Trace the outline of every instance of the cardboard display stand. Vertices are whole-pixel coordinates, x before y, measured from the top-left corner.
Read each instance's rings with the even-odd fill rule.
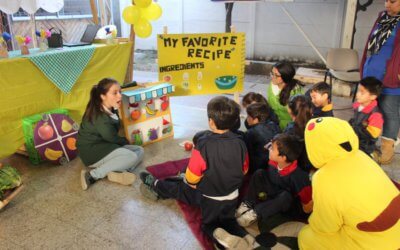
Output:
[[[121,119],[124,126],[125,135],[131,144],[140,145],[142,146],[151,143],[156,142],[168,137],[173,136],[173,127],[170,106],[169,94],[175,91],[175,87],[171,84],[167,83],[152,83],[154,84],[149,84],[144,87],[135,87],[123,90],[122,95],[122,100]]]

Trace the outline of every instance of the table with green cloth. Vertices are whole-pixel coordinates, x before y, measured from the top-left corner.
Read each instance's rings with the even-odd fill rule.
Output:
[[[131,42],[122,44],[101,46],[94,46],[70,49],[54,50],[37,54],[34,49],[30,56],[15,57],[12,52],[10,58],[0,59],[0,142],[0,159],[12,154],[25,143],[22,127],[22,118],[58,108],[68,109],[70,115],[75,121],[80,122],[90,96],[90,91],[93,85],[103,78],[108,77],[115,78],[118,82],[123,83],[125,76],[131,52]]]

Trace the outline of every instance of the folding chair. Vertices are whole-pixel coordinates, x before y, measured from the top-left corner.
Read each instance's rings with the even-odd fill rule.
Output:
[[[343,48],[333,48],[328,51],[327,58],[326,69],[324,81],[326,82],[328,75],[330,78],[330,84],[332,88],[332,78],[334,78],[347,82],[351,83],[356,84],[355,90],[354,92],[352,101],[354,102],[359,83],[361,79],[359,71],[359,62],[358,53],[356,50]]]

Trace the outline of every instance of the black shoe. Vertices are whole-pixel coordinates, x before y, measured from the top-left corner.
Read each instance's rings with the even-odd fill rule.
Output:
[[[96,180],[91,176],[89,171],[83,170],[81,172],[81,186],[83,190],[87,190],[89,186],[96,182]]]
[[[144,197],[153,201],[158,201],[156,200],[160,199],[160,198],[156,191],[151,187],[146,185],[147,184],[141,183],[139,189],[140,187],[140,192]]]
[[[140,179],[142,180],[143,184],[144,184],[149,187],[152,188],[154,187],[154,183],[156,180],[156,178],[151,174],[147,172],[141,172],[140,175]]]

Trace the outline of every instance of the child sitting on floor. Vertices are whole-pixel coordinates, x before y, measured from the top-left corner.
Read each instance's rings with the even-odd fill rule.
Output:
[[[294,135],[299,139],[303,146],[303,150],[298,160],[300,165],[304,170],[308,171],[312,169],[312,165],[308,159],[307,153],[305,147],[304,137],[305,129],[307,123],[312,117],[312,105],[309,99],[304,95],[295,95],[290,98],[288,105],[288,111],[293,121],[290,123],[288,125],[284,131],[284,133]]]
[[[283,133],[291,134],[296,136],[300,139],[304,140],[304,131],[307,123],[312,117],[312,105],[308,98],[304,95],[295,95],[290,98],[288,105],[288,112],[292,120],[285,129]]]
[[[331,102],[331,86],[324,82],[320,82],[316,84],[310,89],[310,94],[311,100],[313,104],[313,118],[322,117],[333,117],[333,105]]]
[[[298,167],[297,160],[302,151],[302,143],[294,136],[286,134],[278,134],[272,141],[269,156],[269,167],[265,170],[260,169],[254,173],[251,179],[248,192],[235,214],[238,222],[242,226],[247,227],[258,219],[265,219],[277,214],[282,213],[292,216],[296,218],[306,216],[312,211],[312,193],[311,185],[308,173]]]
[[[150,174],[145,172],[140,173],[140,177],[143,182],[141,189],[142,193],[146,196],[152,195],[153,197],[165,199],[169,198],[176,199],[190,205],[200,206],[202,217],[202,229],[206,235],[215,240],[226,243],[225,237],[229,237],[229,234],[240,236],[245,241],[249,248],[252,248],[255,240],[245,229],[239,226],[234,216],[236,207],[238,202],[239,190],[244,176],[248,170],[248,155],[245,143],[241,140],[239,136],[231,131],[239,118],[240,106],[232,100],[226,97],[220,96],[212,99],[207,106],[207,110],[209,125],[211,131],[198,133],[195,137],[195,148],[194,148],[186,170],[185,177],[182,181],[158,180]],[[215,230],[222,227],[225,230]]]
[[[249,92],[242,98],[242,102],[241,102],[243,109],[245,109],[246,110],[249,105],[256,103],[262,103],[267,105],[269,116],[271,121],[273,121],[279,125],[279,120],[275,113],[268,103],[266,99],[261,94],[253,92]],[[245,122],[245,125],[248,130],[248,125],[246,120]]]
[[[247,131],[246,131],[244,136],[249,155],[249,159],[250,165],[249,171],[250,175],[259,169],[265,169],[268,165],[268,152],[265,148],[265,145],[269,143],[273,138],[277,134],[280,132],[280,129],[277,123],[276,123],[270,119],[269,109],[267,105],[263,103],[254,103],[247,106],[247,117],[246,121],[248,125]]]
[[[382,88],[382,84],[379,80],[374,77],[366,77],[360,81],[358,89],[356,96],[356,101],[353,105],[354,111],[354,117],[349,121],[359,139],[359,148],[366,153],[371,156],[376,148],[375,144],[378,138],[382,131],[383,123],[383,118],[378,106],[377,99],[380,94]]]

